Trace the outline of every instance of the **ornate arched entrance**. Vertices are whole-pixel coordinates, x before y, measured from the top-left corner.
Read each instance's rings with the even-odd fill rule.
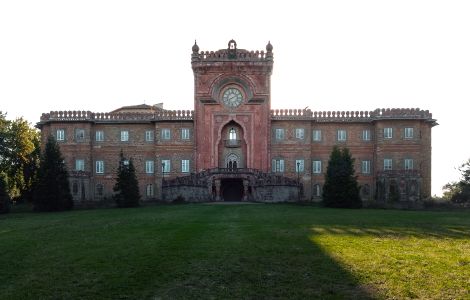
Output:
[[[218,166],[220,168],[234,169],[241,168],[246,168],[246,143],[244,137],[243,129],[238,123],[234,121],[230,121],[222,128],[221,133],[221,138],[219,142],[218,149],[218,155],[219,159]]]

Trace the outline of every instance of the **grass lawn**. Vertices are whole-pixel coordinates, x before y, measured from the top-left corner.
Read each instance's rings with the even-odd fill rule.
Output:
[[[345,210],[292,205],[217,205],[195,204],[191,205],[156,206],[131,209],[108,209],[51,213],[15,213],[0,216],[0,299],[129,299],[228,299],[232,298],[255,299],[276,298],[309,299],[315,298],[342,299],[420,298],[425,299],[470,299],[470,212],[434,212],[379,210]]]

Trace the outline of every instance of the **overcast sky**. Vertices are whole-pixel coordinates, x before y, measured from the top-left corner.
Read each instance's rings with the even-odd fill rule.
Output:
[[[238,48],[263,51],[269,40],[274,47],[274,69],[272,77],[272,108],[303,108],[308,106],[313,110],[372,110],[376,108],[410,107],[430,110],[440,125],[433,129],[433,194],[441,194],[441,186],[460,177],[456,167],[470,157],[469,113],[470,81],[470,1],[396,1],[244,1],[97,1],[28,1],[0,1],[0,110],[8,113],[9,120],[22,116],[35,124],[42,113],[54,110],[88,110],[102,113],[126,105],[163,102],[166,109],[193,109],[193,76],[190,63],[191,48],[196,38],[201,50],[216,50],[227,47],[229,39],[236,39]]]

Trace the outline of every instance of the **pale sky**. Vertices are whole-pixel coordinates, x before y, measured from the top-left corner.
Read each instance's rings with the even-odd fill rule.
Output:
[[[433,194],[441,194],[441,187],[449,181],[458,180],[460,174],[454,169],[470,157],[469,117],[470,77],[470,1],[412,1],[351,1],[205,1],[64,1],[30,1],[0,1],[0,110],[8,113],[9,120],[22,116],[32,123],[36,123],[42,113],[54,110],[84,110],[106,112],[125,105],[163,102],[166,109],[193,109],[193,76],[190,63],[191,48],[196,38],[201,50],[216,50],[227,47],[229,39],[236,39],[238,48],[262,51],[269,40],[274,46],[274,68],[272,78],[272,108],[303,108],[308,106],[313,110],[373,110],[377,108],[412,107],[430,110],[440,125],[433,128]]]

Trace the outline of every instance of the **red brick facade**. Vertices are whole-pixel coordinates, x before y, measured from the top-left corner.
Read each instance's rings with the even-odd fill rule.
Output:
[[[38,126],[41,130],[43,143],[51,133],[58,141],[71,174],[72,190],[76,201],[99,201],[112,195],[120,150],[134,161],[143,199],[162,199],[162,177],[168,179],[196,174],[217,168],[233,170],[241,168],[264,178],[262,174],[273,174],[301,180],[302,192],[299,196],[304,200],[319,200],[330,153],[334,145],[347,146],[355,159],[356,171],[364,200],[386,200],[394,197],[400,200],[415,200],[431,195],[431,129],[437,123],[429,112],[416,109],[379,109],[368,112],[313,112],[309,110],[270,110],[270,78],[273,66],[272,45],[268,44],[265,51],[249,51],[238,48],[233,39],[225,50],[199,52],[199,46],[194,45],[191,60],[195,81],[194,111],[168,111],[159,106],[140,105],[121,108],[110,113],[96,113],[80,111],[51,112],[42,116]],[[236,181],[236,175],[222,176],[222,172],[205,183],[212,198],[222,199],[224,178],[229,182]],[[236,182],[245,198],[250,194],[256,200],[254,189],[259,181],[242,176],[244,181]]]

